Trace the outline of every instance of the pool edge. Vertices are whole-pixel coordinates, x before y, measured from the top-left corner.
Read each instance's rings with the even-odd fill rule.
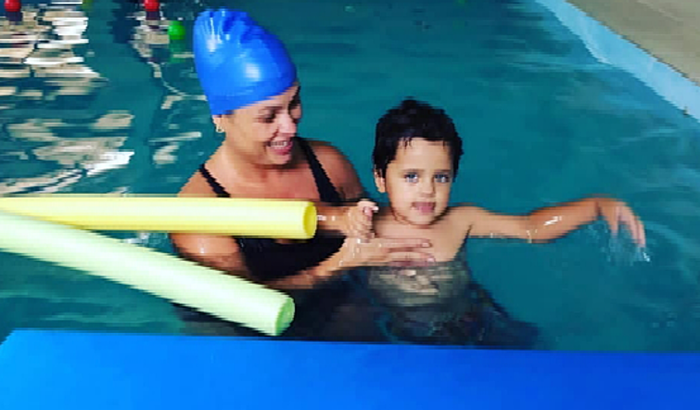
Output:
[[[552,12],[558,20],[581,40],[592,55],[601,62],[614,66],[628,72],[648,86],[663,98],[688,115],[700,121],[700,85],[694,81],[688,76],[643,48],[577,7],[570,0],[533,0]]]

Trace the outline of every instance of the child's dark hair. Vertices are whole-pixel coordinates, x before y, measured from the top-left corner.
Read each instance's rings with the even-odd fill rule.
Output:
[[[400,143],[407,144],[414,138],[421,138],[431,141],[441,141],[449,146],[453,164],[454,176],[456,177],[460,160],[463,153],[462,141],[458,134],[451,118],[446,114],[444,110],[433,107],[426,103],[417,101],[411,98],[407,98],[398,107],[391,109],[379,119],[376,127],[373,160],[374,171],[381,177],[385,176],[387,166],[395,159]]]

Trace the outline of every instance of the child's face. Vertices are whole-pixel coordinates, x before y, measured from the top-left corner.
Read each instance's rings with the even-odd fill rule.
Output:
[[[441,141],[431,142],[421,138],[413,138],[408,146],[400,143],[395,160],[388,164],[384,179],[375,174],[375,182],[379,191],[383,193],[387,193],[394,216],[400,222],[417,226],[429,226],[444,213],[448,205],[453,176],[453,170],[449,147]]]

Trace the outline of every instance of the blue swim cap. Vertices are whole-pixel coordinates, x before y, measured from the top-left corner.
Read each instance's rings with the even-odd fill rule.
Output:
[[[284,46],[278,38],[260,26],[245,12],[223,9],[216,11],[208,10],[201,13],[195,22],[193,34],[193,47],[196,71],[210,107],[212,115],[222,115],[241,107],[265,100],[282,93],[292,86],[297,79],[296,68]]]

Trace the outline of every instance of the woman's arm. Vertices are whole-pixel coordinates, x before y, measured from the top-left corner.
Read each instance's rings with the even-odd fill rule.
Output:
[[[420,239],[373,238],[362,242],[357,238],[346,238],[341,248],[327,259],[315,266],[293,275],[269,281],[262,281],[255,277],[246,267],[244,258],[235,240],[230,237],[207,235],[183,234],[170,234],[171,240],[178,253],[184,258],[214,269],[246,279],[279,290],[310,289],[319,286],[345,271],[353,268],[409,262],[413,264],[427,263],[432,261],[432,255],[425,250],[431,246],[429,241]]]
[[[185,234],[170,234],[171,240],[178,254],[182,257],[205,266],[231,275],[235,275],[253,282],[258,283],[279,290],[308,289],[316,286],[332,276],[331,272],[337,272],[337,269],[331,269],[335,261],[329,261],[322,263],[323,266],[315,267],[312,271],[328,271],[329,275],[314,275],[309,271],[305,271],[279,279],[271,281],[262,281],[253,275],[246,266],[244,258],[234,238],[222,236]]]
[[[318,285],[347,270],[369,266],[377,266],[409,264],[415,266],[434,262],[434,258],[428,250],[432,245],[429,240],[410,238],[376,238],[364,239],[349,237],[344,240],[343,246],[337,252],[321,263],[302,272],[307,277],[312,286]]]

